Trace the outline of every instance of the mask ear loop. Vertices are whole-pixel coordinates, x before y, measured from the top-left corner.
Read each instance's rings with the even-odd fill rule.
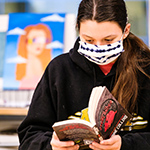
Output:
[[[122,37],[125,35],[126,25],[125,27],[121,38],[121,40],[125,39]],[[128,24],[129,22],[129,20],[127,16],[126,26]]]
[[[119,41],[122,41],[124,39],[123,37],[124,37],[125,34],[126,26],[125,27],[123,31],[121,38]],[[127,19],[126,25],[128,24],[128,19]],[[128,17],[127,17],[128,18]]]
[[[122,32],[122,36],[120,40],[120,41],[124,40],[124,37],[126,28],[125,26],[123,33]],[[127,26],[127,23],[126,24]]]
[[[120,41],[119,39],[120,42],[123,41],[124,37],[123,39],[125,31],[125,30],[125,28],[122,34]]]

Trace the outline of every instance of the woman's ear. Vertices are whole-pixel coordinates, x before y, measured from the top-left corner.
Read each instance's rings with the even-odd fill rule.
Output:
[[[130,29],[131,25],[132,24],[128,23],[125,28],[123,39],[125,39],[128,35],[130,33]]]

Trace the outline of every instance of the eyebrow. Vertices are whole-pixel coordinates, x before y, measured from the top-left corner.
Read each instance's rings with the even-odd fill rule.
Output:
[[[81,34],[84,36],[89,37],[87,38],[92,38],[92,37],[85,34]]]
[[[116,34],[112,34],[107,36],[104,38],[113,37],[118,36]]]
[[[112,35],[109,35],[105,37],[102,38],[105,38],[114,37],[118,35],[115,34],[110,34]],[[85,36],[89,38],[94,38],[90,36],[85,34],[81,34],[84,36]]]

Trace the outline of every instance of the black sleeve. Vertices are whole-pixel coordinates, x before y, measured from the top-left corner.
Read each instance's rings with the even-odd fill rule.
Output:
[[[150,79],[145,76],[146,75],[141,75],[139,79],[139,85],[138,102],[138,116],[140,116],[145,120],[142,120],[148,122],[148,123],[147,127],[144,128],[139,130],[135,130],[128,133],[123,136],[122,137],[122,145],[121,150],[150,150]],[[149,66],[146,73],[150,75],[150,68]]]
[[[54,81],[53,76],[49,76],[54,71],[50,69],[49,65],[45,71],[45,72],[34,93],[31,104],[29,109],[28,114],[25,119],[19,127],[18,129],[18,133],[20,142],[19,150],[49,150],[51,149],[50,142],[52,135],[53,131],[51,126],[56,120],[56,94],[56,90],[55,86],[53,82]]]
[[[150,150],[150,132],[143,132],[141,133],[136,133],[126,134],[126,135],[122,137],[122,145],[121,150]]]

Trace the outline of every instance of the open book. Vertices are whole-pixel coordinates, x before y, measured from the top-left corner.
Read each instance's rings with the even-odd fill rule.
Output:
[[[83,120],[79,119],[67,120],[54,123],[53,128],[57,135],[60,140],[63,141],[69,140],[73,141],[81,146],[88,145],[92,143],[94,141],[99,142],[104,139],[106,139],[119,132],[123,125],[132,118],[132,115],[119,104],[119,103],[113,96],[105,86],[98,86],[100,87],[96,87],[92,90],[89,102],[88,110],[88,114],[90,122]]]

